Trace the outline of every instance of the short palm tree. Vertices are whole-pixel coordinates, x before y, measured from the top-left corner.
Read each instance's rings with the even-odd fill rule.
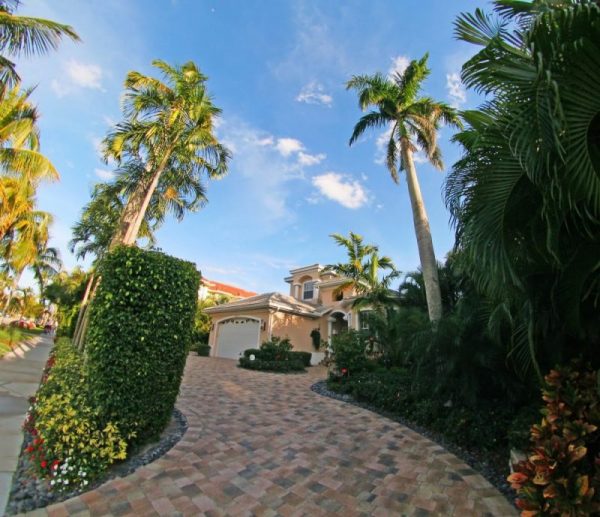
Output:
[[[460,123],[456,110],[444,103],[436,101],[428,97],[419,97],[421,85],[430,72],[427,66],[427,54],[420,61],[413,60],[403,73],[397,73],[390,79],[381,74],[354,76],[347,84],[347,89],[357,90],[359,98],[359,106],[363,111],[371,107],[376,108],[363,116],[355,126],[350,141],[351,146],[367,129],[391,127],[391,132],[387,147],[387,166],[394,182],[399,183],[399,171],[405,171],[411,203],[421,265],[423,271],[426,289],[429,318],[433,323],[442,317],[442,304],[435,256],[429,224],[414,164],[413,154],[418,148],[422,149],[433,166],[442,170],[441,153],[437,143],[437,132],[441,123],[459,127]]]
[[[39,18],[18,16],[14,13],[19,4],[19,0],[0,0],[0,83],[4,88],[4,85],[12,86],[21,80],[15,69],[15,64],[10,58],[33,54],[42,54],[52,49],[56,49],[62,37],[66,36],[75,41],[79,41],[79,37],[70,26]]]
[[[105,155],[122,163],[131,160],[143,163],[144,174],[129,197],[112,245],[121,244],[130,245],[134,243],[153,195],[161,182],[165,191],[173,184],[177,187],[170,190],[172,199],[178,198],[178,192],[187,192],[191,199],[186,206],[192,208],[206,201],[200,180],[205,175],[210,179],[222,177],[227,171],[229,152],[214,136],[214,120],[222,111],[213,104],[206,87],[207,78],[192,61],[178,67],[171,66],[163,61],[157,60],[152,63],[163,73],[166,82],[134,71],[128,74],[125,83],[124,111],[125,121],[117,125],[104,141]],[[186,182],[182,185],[181,178],[186,178]]]
[[[390,283],[399,276],[400,272],[396,270],[391,258],[386,256],[379,256],[378,246],[363,243],[363,237],[350,231],[349,238],[338,234],[331,235],[338,245],[346,249],[348,257],[348,262],[329,265],[324,269],[334,272],[347,280],[337,289],[337,293],[351,287],[357,296],[353,304],[354,307],[365,307],[378,308],[394,302],[396,298],[390,290]],[[380,271],[391,271],[380,278]]]

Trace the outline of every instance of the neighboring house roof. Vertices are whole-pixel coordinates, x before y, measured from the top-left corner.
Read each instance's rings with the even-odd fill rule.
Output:
[[[331,310],[331,307],[327,308],[320,306],[313,306],[298,300],[290,296],[275,292],[271,292],[216,306],[205,309],[205,312],[209,314],[217,313],[238,312],[241,310],[262,309],[275,309],[309,317],[317,318]]]
[[[209,292],[228,295],[241,298],[246,298],[256,296],[257,293],[245,290],[235,286],[203,278],[202,281],[202,285],[206,287]]]

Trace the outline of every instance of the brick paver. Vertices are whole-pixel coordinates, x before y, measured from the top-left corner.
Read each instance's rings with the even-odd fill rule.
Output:
[[[96,490],[46,509],[50,516],[77,515],[167,515],[190,516],[201,515],[314,516],[339,514],[345,517],[366,515],[385,516],[395,515],[494,516],[516,515],[516,511],[488,482],[443,448],[405,427],[373,413],[311,392],[308,387],[326,372],[318,367],[303,375],[277,375],[238,369],[231,360],[190,356],[177,406],[187,417],[190,426],[182,440],[162,458],[123,478],[110,481]]]

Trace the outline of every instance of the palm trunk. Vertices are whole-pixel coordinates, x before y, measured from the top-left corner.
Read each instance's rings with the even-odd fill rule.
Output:
[[[438,271],[428,219],[419,184],[414,164],[412,151],[409,142],[403,138],[400,143],[413,215],[413,220],[424,282],[429,318],[433,324],[442,318],[442,303],[438,275]]]
[[[90,296],[93,284],[94,284],[95,276],[92,272],[86,286],[86,287],[79,311],[77,320],[73,336],[73,342],[76,348],[80,348],[81,343],[80,339],[81,335],[82,323]]]
[[[16,273],[12,286],[7,297],[7,300],[4,309],[4,315],[6,318],[8,310],[13,297],[16,290],[23,271],[19,271],[21,272]]]
[[[165,151],[161,161],[158,165],[149,183],[141,182],[129,198],[122,214],[118,230],[111,243],[110,248],[120,244],[127,245],[133,245],[137,238],[141,226],[145,217],[148,206],[157,187],[161,176],[167,165],[171,155],[173,146],[172,146]]]

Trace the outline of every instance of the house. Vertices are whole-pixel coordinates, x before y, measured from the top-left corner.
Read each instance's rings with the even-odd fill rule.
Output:
[[[207,279],[203,277],[201,283],[198,294],[201,301],[212,296],[222,296],[232,300],[237,300],[254,296],[258,293],[245,290],[238,287],[220,282]]]
[[[211,317],[212,321],[209,343],[213,356],[237,359],[246,349],[259,347],[262,342],[268,340],[273,336],[289,338],[295,350],[313,352],[313,363],[319,363],[324,356],[324,349],[331,336],[350,328],[359,330],[360,316],[352,307],[355,294],[351,287],[342,288],[346,280],[318,264],[290,270],[290,276],[284,279],[289,285],[289,295],[274,292],[262,294],[209,308],[205,312]],[[319,352],[315,351],[311,334],[314,330],[318,330],[323,344]]]

